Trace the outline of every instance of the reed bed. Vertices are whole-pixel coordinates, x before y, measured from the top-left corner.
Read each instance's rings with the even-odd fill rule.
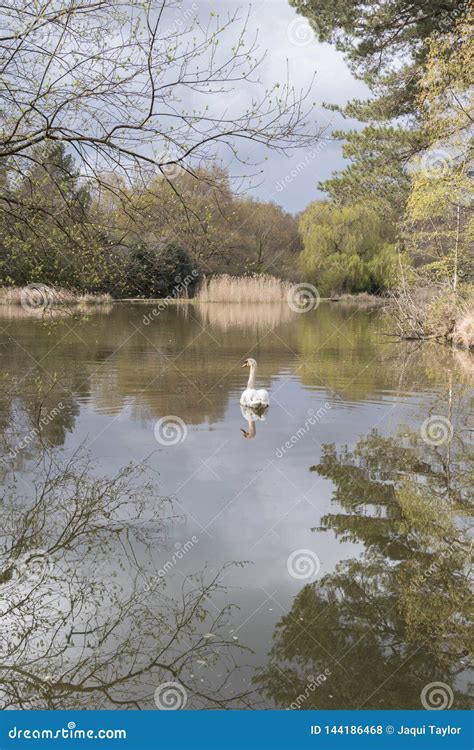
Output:
[[[286,301],[293,285],[288,282],[269,275],[260,275],[240,277],[235,277],[225,274],[204,280],[195,298],[200,302],[239,303],[266,303]]]

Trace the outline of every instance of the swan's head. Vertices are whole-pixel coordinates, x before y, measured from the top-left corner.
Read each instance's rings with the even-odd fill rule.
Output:
[[[256,367],[257,365],[257,364],[256,360],[252,358],[248,358],[242,365],[241,367]]]

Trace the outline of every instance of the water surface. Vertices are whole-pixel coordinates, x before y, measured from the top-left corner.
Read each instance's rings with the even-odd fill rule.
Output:
[[[282,306],[118,304],[84,318],[65,315],[47,321],[10,314],[0,321],[3,368],[0,411],[3,440],[4,522],[0,571],[3,688],[0,697],[5,706],[155,708],[161,684],[172,682],[170,698],[193,708],[420,708],[423,688],[440,681],[454,708],[466,707],[469,693],[469,589],[466,567],[472,481],[472,357],[431,344],[399,343],[384,335],[379,311],[322,302],[318,309],[299,315]],[[271,405],[264,419],[250,426],[238,403],[249,372],[239,367],[249,355],[258,360],[257,386],[269,389]]]

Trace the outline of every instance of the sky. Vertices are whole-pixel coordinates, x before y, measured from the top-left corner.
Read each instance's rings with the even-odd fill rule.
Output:
[[[275,202],[291,213],[301,212],[312,200],[323,197],[317,186],[319,182],[328,178],[344,166],[341,143],[330,138],[333,127],[348,129],[359,125],[323,108],[323,102],[342,104],[353,98],[364,98],[369,95],[366,86],[352,76],[342,54],[329,44],[319,42],[307,21],[292,8],[286,0],[256,0],[252,3],[229,0],[199,0],[199,17],[203,18],[211,11],[224,15],[240,8],[242,18],[249,11],[249,28],[258,31],[259,52],[268,51],[259,69],[262,89],[286,78],[288,65],[291,83],[298,89],[308,87],[315,76],[309,102],[316,102],[311,112],[312,128],[327,127],[327,137],[315,147],[289,150],[286,156],[253,144],[240,149],[241,156],[259,162],[263,173],[253,181],[252,194],[259,199]],[[239,103],[244,109],[254,88],[244,83],[233,92],[233,104]]]

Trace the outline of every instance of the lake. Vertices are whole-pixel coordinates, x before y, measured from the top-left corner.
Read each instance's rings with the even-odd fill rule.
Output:
[[[299,314],[282,305],[117,303],[80,317],[64,313],[44,320],[24,316],[15,308],[4,308],[0,322],[2,361],[0,419],[2,434],[3,523],[0,568],[1,702],[3,707],[40,708],[398,708],[416,709],[437,701],[456,708],[468,707],[470,684],[468,659],[471,628],[468,560],[473,474],[473,356],[429,342],[401,342],[383,334],[387,329],[379,309],[322,301],[317,309]],[[270,409],[256,421],[238,405],[249,371],[240,367],[248,356],[258,360],[257,386],[269,389]]]

